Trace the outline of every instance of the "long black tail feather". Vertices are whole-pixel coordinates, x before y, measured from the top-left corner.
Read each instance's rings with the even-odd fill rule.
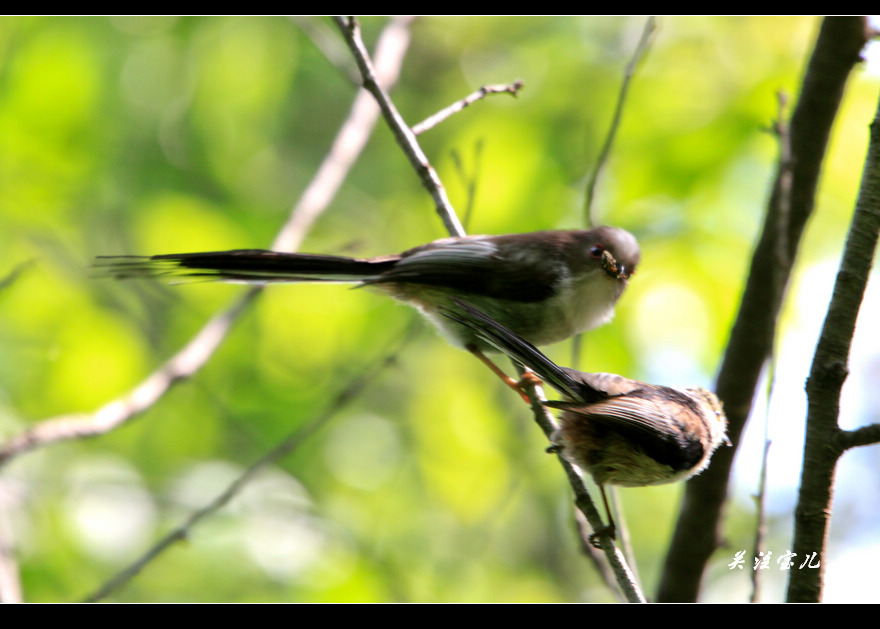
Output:
[[[455,304],[464,311],[464,315],[445,308],[441,308],[442,314],[451,319],[474,330],[481,339],[522,365],[530,369],[559,392],[571,399],[579,399],[585,384],[574,379],[562,368],[557,365],[533,345],[473,306],[455,297]]]
[[[118,279],[157,278],[180,278],[187,277],[207,280],[241,282],[359,282],[372,280],[382,273],[392,268],[399,258],[395,256],[369,259],[357,259],[338,256],[314,254],[285,253],[262,250],[232,250],[215,252],[172,254],[149,256],[101,256],[96,259],[95,268],[104,275]]]

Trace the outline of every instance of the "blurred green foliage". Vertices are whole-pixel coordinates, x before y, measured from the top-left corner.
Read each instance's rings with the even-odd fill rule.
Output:
[[[328,19],[258,17],[0,17],[0,280],[0,398],[0,436],[4,439],[53,414],[91,411],[134,386],[191,338],[207,318],[244,290],[236,285],[120,283],[92,278],[93,256],[267,247],[323,158],[354,97],[355,87],[314,42],[323,40],[350,65],[344,46]],[[111,600],[129,602],[529,602],[612,601],[575,542],[569,487],[522,404],[469,356],[446,345],[426,325],[418,324],[394,363],[327,425],[223,510],[158,559]],[[599,218],[638,235],[644,258],[612,324],[588,334],[579,366],[669,384],[710,384],[733,318],[774,168],[777,141],[765,130],[777,116],[777,90],[794,96],[818,23],[813,17],[662,18],[653,44],[634,80],[616,146],[598,189]],[[141,418],[106,436],[28,453],[3,470],[2,482],[13,521],[26,601],[73,601],[91,592],[283,437],[314,420],[351,381],[401,343],[416,314],[367,292],[331,286],[281,286],[260,295],[204,370],[172,391]],[[458,208],[468,201],[451,155],[456,151],[478,184],[470,233],[500,233],[582,225],[583,186],[607,129],[625,66],[642,30],[643,18],[434,18],[418,19],[394,100],[409,123],[415,123],[484,84],[524,80],[519,98],[498,95],[470,107],[420,138]],[[396,252],[446,234],[417,178],[381,123],[340,193],[306,239],[305,251],[369,255]],[[803,242],[807,261],[838,252],[855,197],[878,80],[858,71],[847,94],[820,191],[820,209]],[[622,492],[647,593],[652,594],[681,488],[670,486]],[[365,39],[371,46],[386,20],[363,19]],[[748,521],[728,531],[736,547],[750,543]],[[572,362],[566,343],[548,352],[563,364]]]

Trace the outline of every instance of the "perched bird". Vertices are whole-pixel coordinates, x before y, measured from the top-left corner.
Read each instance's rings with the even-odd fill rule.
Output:
[[[366,286],[414,306],[443,332],[453,344],[466,348],[501,374],[482,353],[493,348],[482,341],[470,328],[438,314],[438,307],[455,308],[454,296],[464,298],[537,346],[557,342],[607,322],[639,259],[640,251],[636,239],[624,229],[603,226],[588,230],[553,230],[511,235],[454,237],[437,240],[396,255],[359,259],[339,256],[248,250],[142,256],[99,257],[95,265],[116,279],[189,277],[218,281],[261,284],[279,282],[348,282]]]
[[[562,411],[559,416],[560,427],[550,438],[567,459],[592,476],[600,488],[610,523],[606,531],[597,531],[593,537],[604,532],[614,536],[614,526],[604,488],[605,484],[630,487],[664,484],[687,479],[706,468],[714,451],[721,444],[731,445],[726,435],[727,422],[720,400],[711,392],[701,387],[677,388],[650,384],[607,373],[587,373],[558,366],[531,344],[483,312],[458,299],[456,310],[442,309],[442,315],[470,328],[481,341],[494,347],[534,373],[563,395],[564,401],[544,403]]]

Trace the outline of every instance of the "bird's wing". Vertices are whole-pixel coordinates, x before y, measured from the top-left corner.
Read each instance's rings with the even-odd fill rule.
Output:
[[[638,445],[652,458],[677,470],[690,469],[702,459],[704,451],[698,439],[687,439],[686,422],[692,411],[688,405],[679,404],[676,397],[664,402],[662,388],[644,384],[645,387],[626,395],[610,397],[602,401],[590,404],[575,402],[547,402],[548,406],[564,409],[568,413],[576,416],[572,421],[580,420],[593,422],[621,435],[628,441]]]
[[[544,259],[540,265],[525,249],[514,247],[498,247],[497,238],[468,237],[439,240],[403,253],[399,262],[376,278],[367,282],[376,284],[399,282],[420,284],[448,288],[458,293],[467,293],[499,299],[522,302],[536,302],[549,298],[556,293],[560,279],[560,268]]]

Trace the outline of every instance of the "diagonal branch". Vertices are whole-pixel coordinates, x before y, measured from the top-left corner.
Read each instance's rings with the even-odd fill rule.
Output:
[[[232,325],[261,290],[257,287],[248,290],[228,308],[214,316],[186,346],[130,392],[110,402],[92,414],[62,416],[45,420],[0,446],[0,465],[21,453],[61,441],[103,434],[135,418],[161,399],[173,384],[196,374],[224,340]],[[326,158],[275,240],[274,247],[290,251],[298,247],[310,227],[328,205],[363,148],[378,118],[378,109],[371,99],[358,95]],[[396,82],[409,40],[408,19],[396,18],[384,29],[377,45],[377,75],[383,84],[390,85]],[[0,533],[0,595],[5,600],[21,597],[11,585],[17,572],[8,531],[4,529]],[[230,499],[253,475],[246,473],[229,490],[221,502]],[[258,470],[284,448],[283,444],[255,466]],[[194,515],[189,526],[212,511],[207,510]],[[140,571],[150,557],[134,571]]]
[[[778,115],[771,131],[777,136],[779,151],[779,172],[776,183],[776,188],[779,200],[779,214],[778,225],[780,236],[776,244],[777,263],[774,268],[773,281],[774,293],[782,294],[787,276],[781,271],[789,265],[787,230],[791,205],[792,168],[791,147],[789,129],[785,121],[786,114],[787,96],[780,91],[777,95]],[[764,443],[757,491],[754,497],[756,506],[754,556],[758,557],[763,548],[767,529],[765,515],[767,468],[769,460],[770,441],[768,435],[770,424],[769,415],[764,424]],[[770,351],[765,395],[766,407],[769,409],[776,377],[776,352],[774,343]],[[760,603],[761,585],[763,571],[754,569],[752,576],[752,591],[750,603]]]
[[[352,399],[362,391],[387,367],[394,362],[399,350],[390,353],[382,360],[366,369],[341,390],[326,410],[320,415],[297,429],[249,467],[209,503],[191,514],[182,524],[170,532],[134,562],[109,580],[96,591],[84,599],[84,602],[97,602],[104,599],[122,587],[138,574],[152,561],[177,542],[187,539],[194,527],[207,517],[217,512],[239,494],[245,486],[265,468],[283,459],[331,419]]]
[[[657,26],[657,17],[649,16],[646,21],[639,41],[626,68],[611,123],[596,164],[592,171],[587,184],[584,205],[585,223],[588,229],[596,225],[593,208],[593,202],[598,179],[611,151],[612,146],[618,130],[630,84],[637,65],[641,60],[648,48]]]
[[[603,535],[599,539],[599,547],[605,554],[618,585],[627,602],[642,603],[646,601],[633,573],[627,564],[623,554],[608,536]],[[575,496],[575,503],[594,531],[600,530],[604,525],[601,517],[593,502],[580,471],[558,451],[557,457],[565,472]],[[536,421],[549,440],[558,427],[556,421],[549,409],[541,402],[545,401],[542,387],[526,382],[524,387],[530,399],[532,412]],[[590,543],[585,541],[585,546],[589,547]]]
[[[310,184],[295,207],[291,211],[289,219],[273,242],[273,249],[284,251],[295,251],[314,222],[329,204],[363,149],[374,128],[379,116],[379,110],[372,98],[361,91],[356,97],[348,117],[336,137],[330,151]],[[398,17],[392,19],[380,35],[376,48],[376,79],[380,85],[390,88],[397,82],[410,38],[409,26],[412,18]]]
[[[459,221],[436,172],[418,143],[413,133],[396,108],[385,90],[377,80],[373,65],[360,34],[360,28],[356,20],[352,17],[335,16],[334,19],[351,51],[359,67],[363,80],[363,87],[372,94],[378,104],[387,123],[401,148],[410,161],[424,185],[434,199],[436,210],[451,236],[464,236],[465,232]]]
[[[600,176],[611,153],[612,148],[622,117],[631,80],[635,73],[636,67],[648,49],[657,26],[657,17],[649,16],[646,21],[639,41],[626,67],[615,107],[614,113],[596,163],[591,172],[585,189],[584,214],[586,228],[592,228],[597,224],[594,209],[595,190]],[[572,344],[570,367],[577,369],[579,364],[583,342],[583,334],[579,334],[574,337]]]
[[[517,80],[512,83],[506,84],[485,85],[464,98],[459,100],[412,127],[412,134],[419,135],[431,129],[456,113],[461,111],[472,104],[492,94],[508,93],[516,97],[523,86],[522,80]]]
[[[337,15],[336,21],[355,57],[362,74],[365,88],[373,94],[382,109],[383,114],[398,142],[434,199],[437,210],[451,235],[464,235],[464,231],[446,197],[445,191],[436,173],[418,144],[414,134],[397,110],[390,98],[375,81],[370,60],[362,41],[358,24],[352,17],[344,18]],[[620,550],[605,535],[600,543],[608,558],[620,587],[629,602],[646,602]],[[576,504],[596,531],[602,527],[602,520],[591,499],[579,471],[563,457],[559,456],[560,461],[566,472],[575,494]],[[528,391],[536,421],[548,437],[557,429],[553,417],[541,402],[544,398],[540,387],[531,386]]]
[[[66,440],[103,434],[133,419],[156,403],[178,381],[192,377],[210,358],[225,338],[233,323],[260,292],[260,287],[250,289],[224,311],[214,316],[186,346],[131,391],[90,414],[68,415],[44,420],[0,446],[0,465],[22,452]],[[364,145],[378,118],[376,105],[370,98],[358,96],[330,151],[276,239],[274,246],[287,252],[299,246],[308,229],[329,204]],[[377,46],[377,80],[393,82],[398,75],[408,41],[407,19],[396,18],[384,30]]]
[[[109,402],[93,413],[66,415],[44,420],[9,440],[0,449],[0,465],[23,452],[62,441],[91,437],[106,433],[136,417],[151,407],[178,381],[191,377],[205,364],[225,338],[231,327],[241,313],[260,292],[260,288],[252,288],[239,297],[230,307],[211,318],[207,323],[186,346],[127,394]]]
[[[390,98],[375,81],[370,60],[360,36],[360,30],[355,18],[336,16],[335,20],[354,55],[362,74],[365,88],[374,95],[381,108],[386,120],[402,149],[409,159],[434,199],[437,210],[451,235],[464,235],[464,231],[446,197],[446,193],[436,173],[418,144],[414,134],[397,110]],[[645,602],[644,598],[621,552],[607,536],[602,539],[601,546],[609,560],[621,590],[630,602]],[[579,471],[560,455],[560,462],[565,470],[574,491],[577,505],[595,530],[602,528],[602,520],[591,499]],[[540,387],[530,386],[529,391],[532,408],[536,421],[548,437],[556,427],[552,414],[540,403],[544,398]]]

